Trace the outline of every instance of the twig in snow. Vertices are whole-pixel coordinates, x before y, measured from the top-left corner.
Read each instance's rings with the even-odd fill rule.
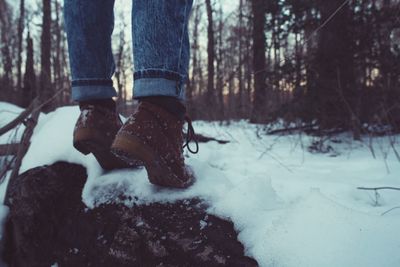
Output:
[[[0,129],[0,136],[19,125],[19,124],[24,122],[24,121],[28,116],[41,110],[43,106],[44,106],[52,101],[62,92],[68,90],[65,88],[58,90],[55,94],[48,99],[41,103],[40,104],[39,97],[36,97],[32,102],[27,109],[26,109],[16,118],[1,128]]]
[[[394,207],[382,213],[381,216],[382,216],[396,209],[400,209],[400,206],[396,206],[398,207]]]
[[[376,190],[374,191],[379,190],[399,190],[400,192],[400,188],[394,187],[371,187],[373,188],[365,187],[357,187],[357,189],[362,190]]]
[[[8,161],[6,161],[2,167],[2,169],[0,171],[0,183],[2,183],[3,182],[8,171],[12,169],[13,164],[16,158],[17,157],[12,157],[12,159]]]
[[[26,124],[26,128],[21,139],[20,146],[18,147],[18,151],[16,155],[14,168],[13,169],[10,176],[10,180],[13,179],[18,176],[19,172],[22,162],[23,159],[30,146],[30,140],[33,134],[34,129],[37,123],[40,113],[40,109],[36,108],[37,109],[33,109],[31,116],[27,119]]]
[[[0,156],[4,156],[13,155],[17,154],[19,143],[12,143],[10,144],[0,144]]]
[[[290,134],[296,131],[302,131],[311,130],[314,126],[315,128],[316,124],[310,124],[308,125],[303,125],[291,127],[277,129],[268,131],[267,133],[268,135],[281,134]]]
[[[13,120],[1,128],[0,129],[0,136],[12,129],[14,128],[25,120],[32,112],[35,105],[37,105],[38,100],[36,97],[34,101],[32,101],[32,102],[27,109],[26,109],[18,116]]]
[[[374,191],[375,195],[375,206],[378,206],[379,202],[379,198],[380,196],[378,191],[381,190],[396,190],[400,191],[400,188],[394,187],[390,187],[386,186],[388,187],[357,187],[357,189],[362,190]],[[382,214],[383,216],[386,212]]]
[[[54,100],[60,93],[66,90],[66,88],[63,88],[55,92],[55,94],[41,103],[40,102],[40,96],[36,97],[32,102],[28,109],[25,110],[22,115],[18,116],[15,120],[8,124],[4,127],[0,129],[0,133],[4,133],[13,128],[23,123],[26,127],[21,139],[15,159],[13,159],[14,165],[10,176],[10,180],[18,176],[22,161],[30,146],[30,140],[33,134],[35,128],[37,124],[38,120],[42,107]]]

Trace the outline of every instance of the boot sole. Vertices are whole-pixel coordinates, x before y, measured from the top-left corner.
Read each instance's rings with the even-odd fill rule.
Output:
[[[81,129],[75,133],[73,146],[80,152],[85,155],[92,153],[103,169],[108,170],[133,167],[138,167],[126,164],[126,162],[122,161],[112,153],[111,153],[110,149],[103,149],[108,146],[102,141],[105,137],[100,136],[96,130],[88,129]]]
[[[183,181],[176,177],[168,166],[150,147],[146,145],[137,137],[129,135],[118,134],[111,147],[111,152],[124,161],[129,164],[131,162],[142,162],[144,165],[148,174],[149,181],[153,184],[166,187],[181,188],[186,188],[194,183],[194,176],[191,175],[192,178],[187,181]]]

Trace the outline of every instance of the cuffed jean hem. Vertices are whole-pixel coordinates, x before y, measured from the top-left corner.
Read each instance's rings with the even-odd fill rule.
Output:
[[[112,86],[92,85],[94,86],[73,86],[72,89],[72,100],[77,101],[82,101],[98,99],[102,99],[111,98],[117,96],[117,94],[115,90]]]
[[[185,100],[184,92],[184,88],[182,82],[167,79],[163,78],[141,78],[139,79],[135,79],[134,84],[134,98],[137,99],[142,97],[155,96],[168,96],[175,97],[180,100]]]

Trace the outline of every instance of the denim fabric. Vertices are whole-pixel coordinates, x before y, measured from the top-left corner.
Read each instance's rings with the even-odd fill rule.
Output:
[[[115,70],[114,61],[111,48],[111,36],[114,25],[114,16],[113,12],[114,0],[65,0],[64,8],[65,28],[66,28],[72,79],[72,99],[78,101],[94,99],[110,98],[117,95],[113,87],[111,78]]]
[[[135,99],[144,96],[161,95],[170,96],[174,96],[180,99],[184,99],[184,85],[188,75],[189,51],[188,21],[193,2],[193,0],[133,0],[132,15],[133,45],[135,72],[134,77],[135,81],[134,90]]]
[[[189,41],[187,25],[193,0],[132,0],[132,20],[134,64],[135,68],[134,77],[134,98],[163,95],[176,97],[180,99],[184,99],[184,85],[187,78],[189,59]],[[116,92],[112,85],[111,77],[114,73],[115,69],[111,46],[111,37],[114,25],[114,16],[113,12],[114,0],[65,0],[64,8],[65,24],[67,34],[72,81],[72,99],[78,101],[116,97]]]

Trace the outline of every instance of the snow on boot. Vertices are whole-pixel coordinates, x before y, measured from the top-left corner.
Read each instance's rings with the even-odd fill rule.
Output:
[[[115,104],[111,99],[111,104],[103,105],[105,104],[95,104],[86,102],[80,103],[80,108],[81,112],[74,129],[73,138],[73,144],[76,149],[85,155],[92,153],[96,158],[103,169],[109,170],[119,168],[126,168],[131,166],[118,158],[110,152],[110,147],[116,134],[122,125],[122,122],[116,110]]]
[[[194,183],[195,178],[191,168],[185,165],[183,153],[184,142],[182,130],[183,130],[184,120],[178,118],[162,108],[154,104],[143,101],[139,105],[137,110],[129,117],[127,121],[119,131],[111,147],[112,152],[129,164],[133,162],[141,161],[147,170],[149,181],[156,185],[179,188],[185,188]],[[189,119],[189,133],[189,137],[194,137],[194,132]],[[191,140],[187,139],[186,145]]]

